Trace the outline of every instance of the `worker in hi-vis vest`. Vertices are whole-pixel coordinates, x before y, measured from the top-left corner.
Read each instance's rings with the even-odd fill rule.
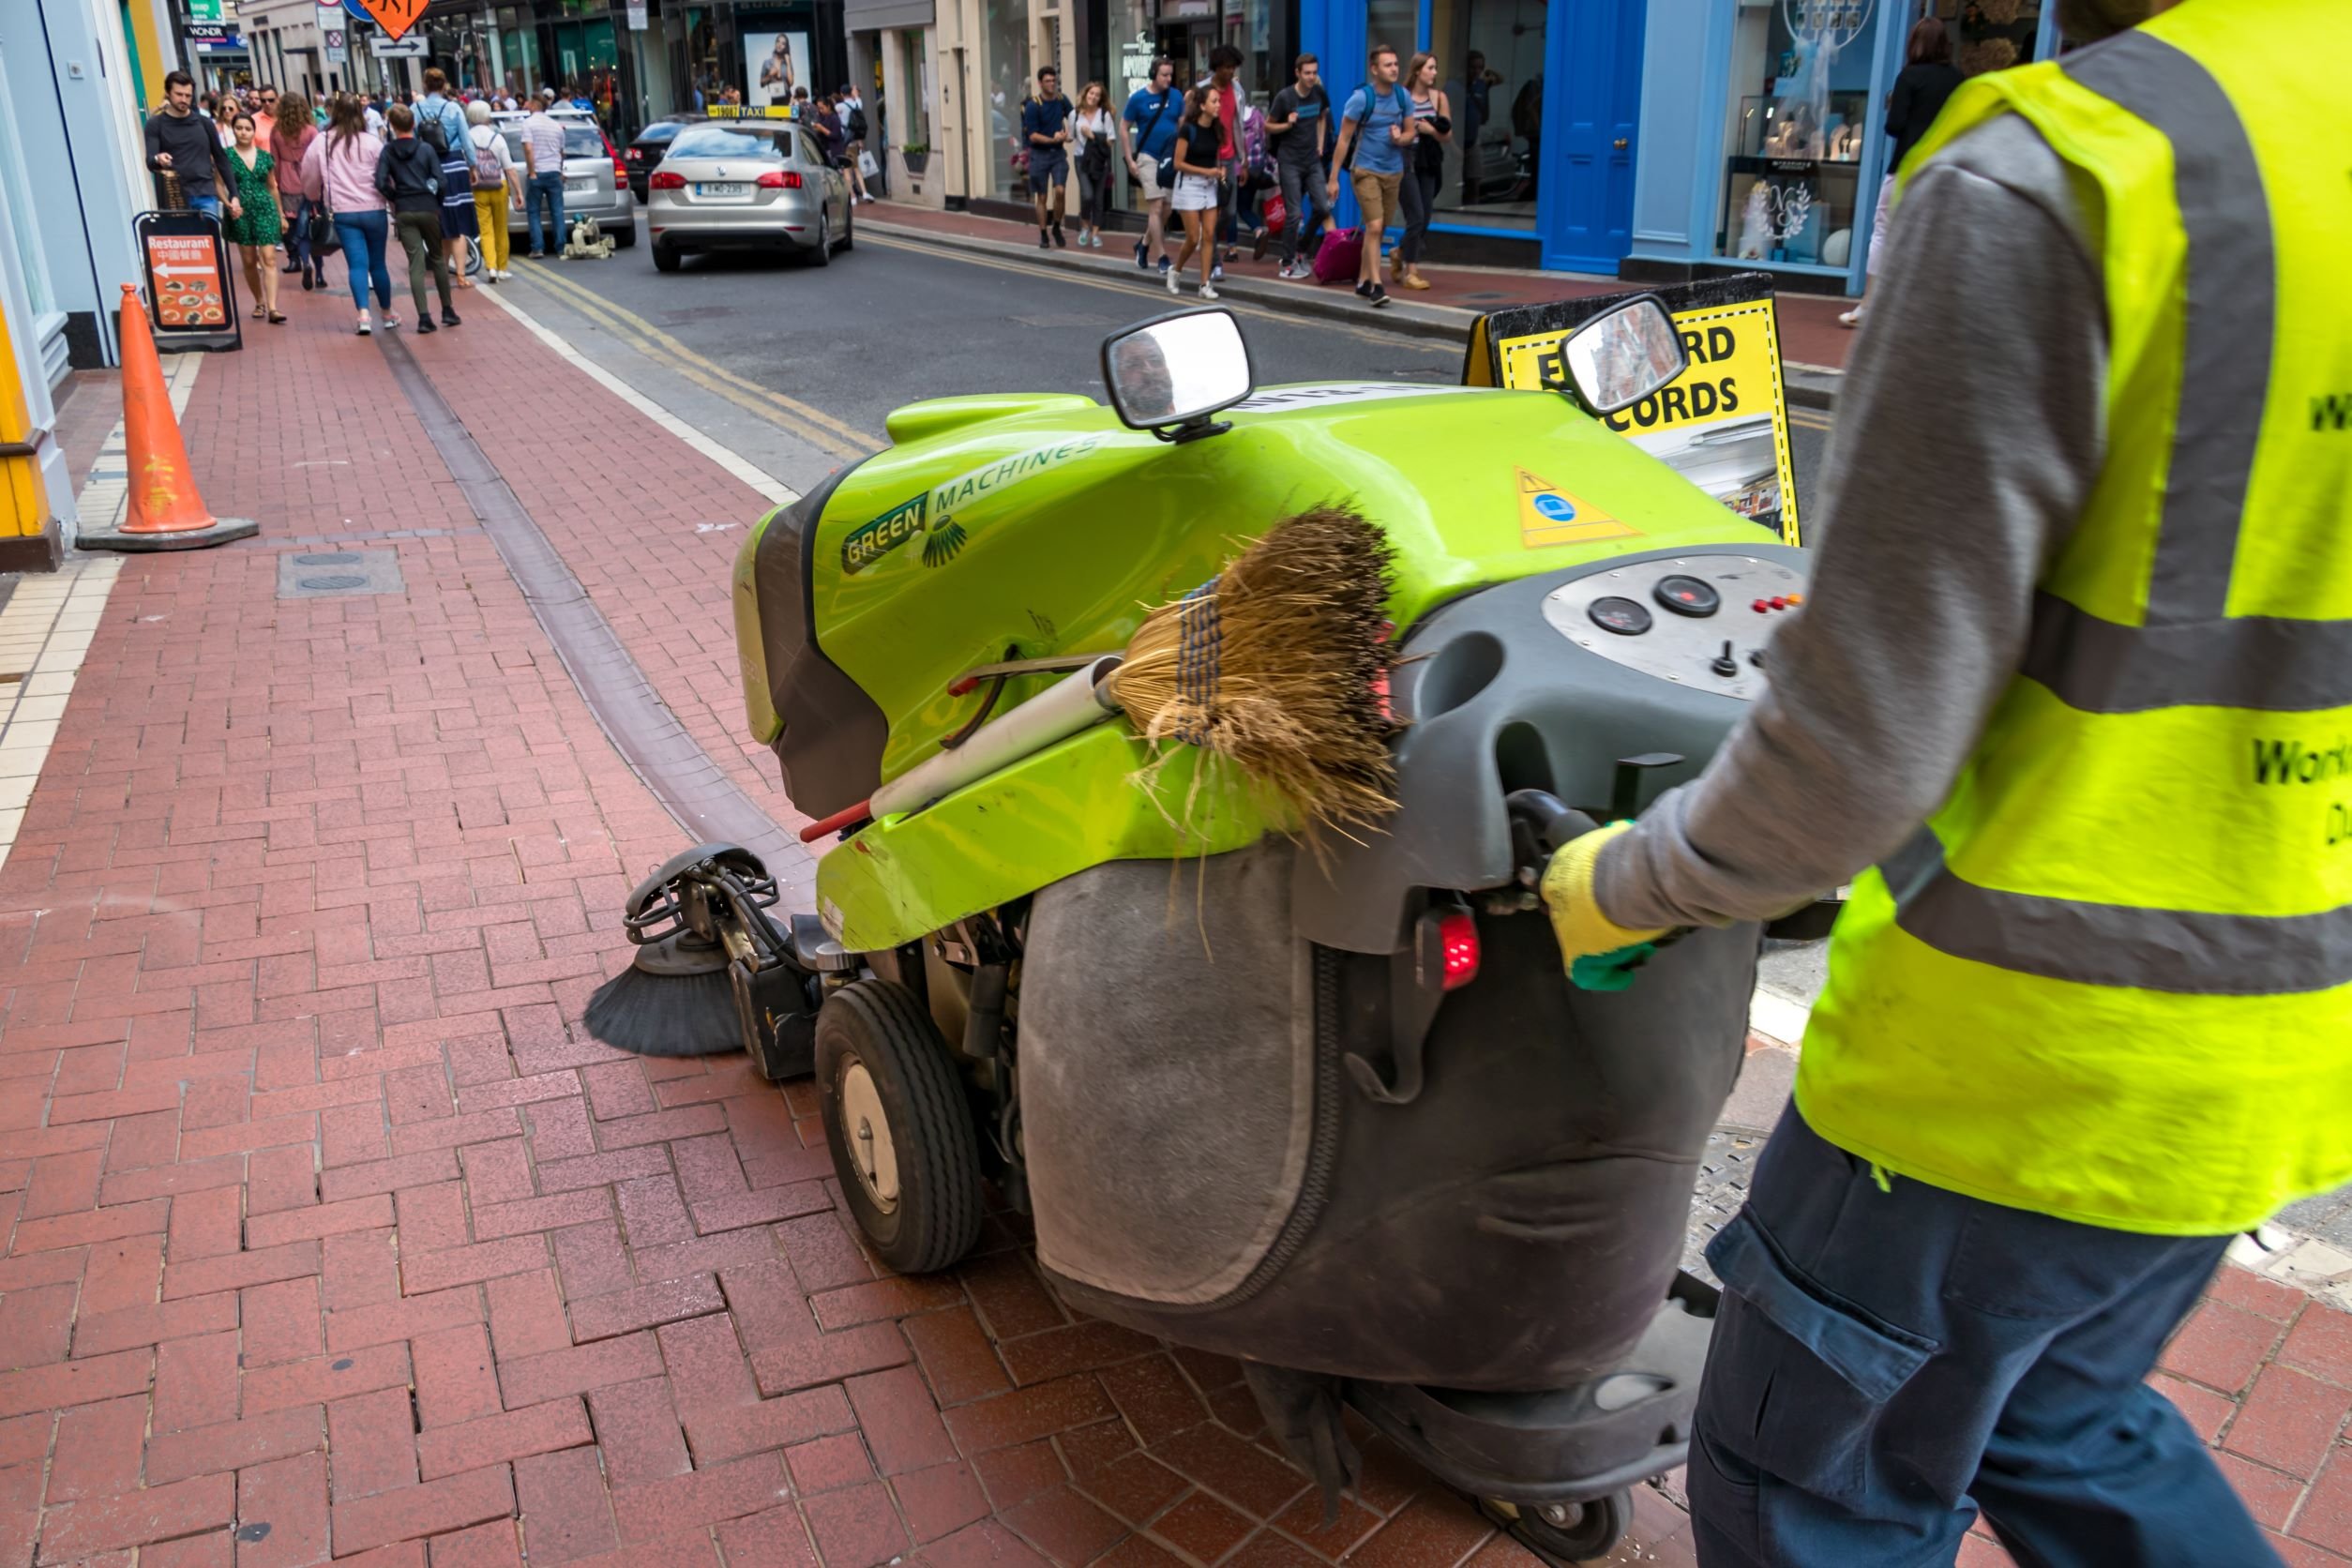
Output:
[[[1547,867],[1543,892],[1568,957],[1610,954],[1680,927],[1766,918],[1851,879],[1787,1113],[1759,1162],[1747,1205],[1707,1249],[1726,1289],[1696,1413],[1687,1480],[1702,1565],[1949,1565],[1978,1509],[2025,1565],[2242,1567],[2278,1560],[2185,1418],[2141,1380],[2221,1261],[2226,1241],[2297,1199],[2352,1181],[2352,148],[2344,121],[2352,3],[2324,0],[2067,0],[2059,17],[2090,48],[1964,83],[1905,165],[1887,259],[1847,374],[1821,498],[1828,519],[1805,604],[1769,647],[1772,687],[1700,776],[1627,824],[1576,838]]]

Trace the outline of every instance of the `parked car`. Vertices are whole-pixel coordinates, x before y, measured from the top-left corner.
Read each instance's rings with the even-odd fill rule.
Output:
[[[661,272],[676,271],[685,255],[729,248],[789,250],[820,266],[854,242],[846,176],[826,163],[814,138],[792,121],[764,120],[691,125],[680,130],[649,177],[648,226],[655,263]]]
[[[657,119],[647,125],[622,152],[630,188],[641,203],[649,201],[648,181],[654,167],[658,163],[671,140],[688,124],[700,122],[701,116],[681,113]]]
[[[553,116],[564,129],[565,227],[581,217],[593,217],[619,249],[636,244],[635,207],[625,162],[593,116],[581,112],[559,111]],[[526,115],[515,113],[496,115],[494,122],[519,165],[524,158],[520,128]],[[510,235],[527,236],[529,226],[527,211],[509,209]]]

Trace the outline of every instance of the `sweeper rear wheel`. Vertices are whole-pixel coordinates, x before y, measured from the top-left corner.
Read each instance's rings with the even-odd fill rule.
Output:
[[[1587,1502],[1545,1506],[1530,1504],[1510,1505],[1485,1504],[1486,1512],[1507,1529],[1512,1536],[1554,1568],[1563,1568],[1602,1558],[1620,1539],[1633,1519],[1631,1492],[1620,1491]]]
[[[936,1272],[956,1263],[976,1242],[983,1214],[977,1139],[960,1081],[924,1007],[911,991],[894,983],[867,978],[828,996],[816,1022],[816,1075],[822,1118],[836,1170],[859,1226],[886,1263],[906,1274]]]

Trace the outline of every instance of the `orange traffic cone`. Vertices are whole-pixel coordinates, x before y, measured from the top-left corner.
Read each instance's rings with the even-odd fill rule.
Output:
[[[120,532],[82,534],[77,541],[81,548],[151,550],[202,548],[257,534],[258,523],[249,520],[215,518],[204,506],[191,475],[185,445],[171,406],[158,353],[135,285],[125,283],[119,326],[125,435],[128,474],[128,515]]]

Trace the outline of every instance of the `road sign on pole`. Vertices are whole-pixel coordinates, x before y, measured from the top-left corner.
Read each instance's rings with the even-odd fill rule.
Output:
[[[324,38],[326,63],[334,65],[343,65],[348,63],[347,33],[341,27],[334,27],[324,30]]]

